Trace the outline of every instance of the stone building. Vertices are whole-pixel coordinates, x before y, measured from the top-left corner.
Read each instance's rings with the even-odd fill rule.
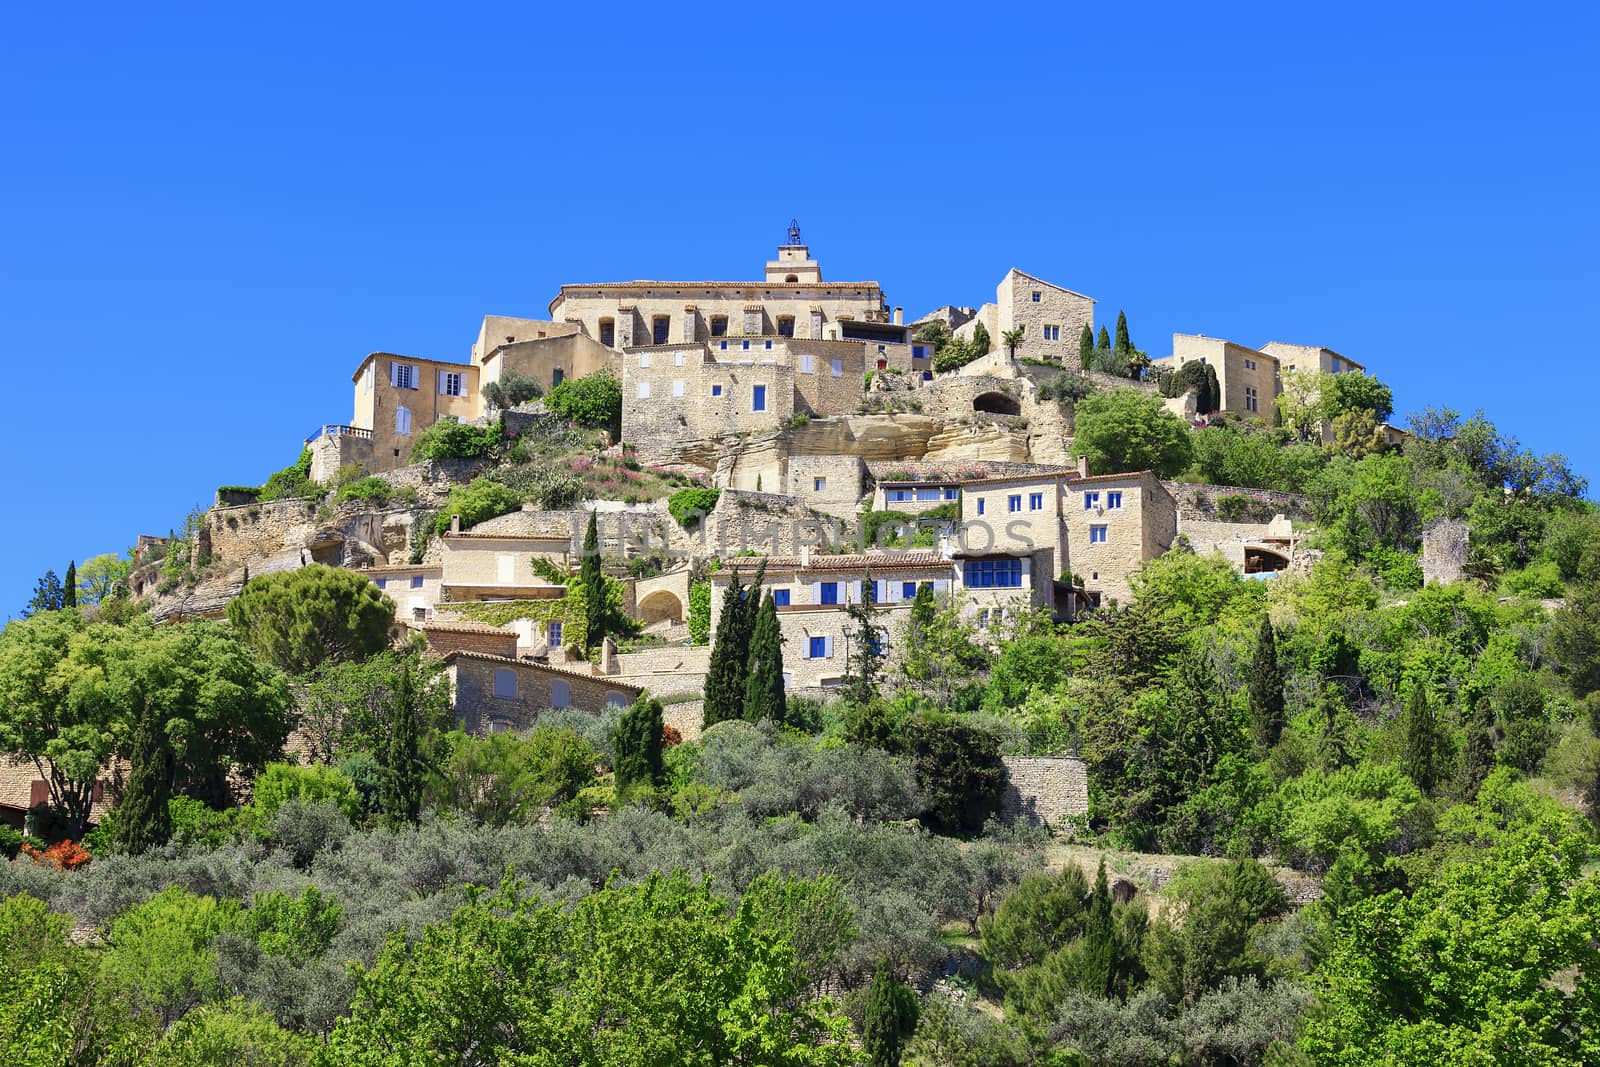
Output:
[[[609,707],[625,707],[637,699],[642,689],[621,681],[595,675],[591,669],[577,669],[467,650],[455,650],[443,656],[451,692],[453,713],[468,733],[488,733],[527,729],[541,710],[573,708],[597,714]]]
[[[1094,299],[1012,268],[998,283],[995,302],[984,304],[973,317],[955,328],[955,335],[964,340],[971,339],[978,323],[983,324],[990,337],[991,350],[1001,348],[1003,334],[1015,328],[1023,329],[1022,341],[1014,354],[1019,358],[1045,359],[1076,365],[1080,335],[1084,326],[1094,327]],[[954,319],[942,310],[923,319],[941,317],[950,322]]]
[[[436,563],[431,564],[380,566],[365,568],[357,572],[370,580],[395,603],[395,620],[404,623],[423,623],[433,618],[442,595],[443,567]]]
[[[566,585],[551,582],[533,569],[534,557],[548,560],[563,568],[572,565],[577,558],[571,537],[451,531],[441,537],[441,601],[449,603],[472,601],[559,599],[566,595]]]
[[[342,465],[354,464],[373,474],[407,465],[417,435],[443,417],[469,420],[481,414],[478,368],[472,365],[375,352],[365,358],[352,377],[354,385],[354,413],[349,424],[326,424],[305,441],[313,453],[312,478],[317,481],[330,481]]]
[[[1278,360],[1280,373],[1300,371],[1318,371],[1326,373],[1343,373],[1351,371],[1364,371],[1364,366],[1326,347],[1299,345],[1273,341],[1259,347],[1259,351]]]
[[[1215,369],[1222,395],[1220,410],[1270,422],[1273,417],[1275,399],[1281,389],[1278,360],[1276,356],[1222,339],[1199,335],[1173,334],[1173,354],[1153,362],[1176,369],[1189,362],[1198,361]]]
[[[1174,499],[1154,473],[1147,471],[1076,478],[1063,483],[1066,516],[1066,567],[1083,581],[1081,586],[1093,607],[1111,599],[1126,605],[1133,599],[1130,579],[1146,562],[1168,551],[1177,535],[1177,507]]]

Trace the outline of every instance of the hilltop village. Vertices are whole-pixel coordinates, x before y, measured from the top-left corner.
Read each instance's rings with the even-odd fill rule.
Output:
[[[177,536],[186,564],[175,568],[164,537],[145,537],[128,586],[160,618],[220,616],[248,578],[320,563],[363,573],[396,604],[398,622],[449,663],[459,719],[483,731],[524,728],[538,708],[630,704],[640,691],[679,699],[668,715],[685,736],[696,737],[701,693],[726,588],[756,577],[777,603],[790,693],[826,693],[849,673],[850,606],[868,597],[882,614],[888,657],[895,651],[918,588],[948,599],[982,631],[998,635],[1008,615],[1037,611],[1064,622],[1100,605],[1128,604],[1139,568],[1177,545],[1200,554],[1222,553],[1240,572],[1263,578],[1310,566],[1304,502],[1288,493],[1175,483],[1148,469],[1098,474],[1074,448],[1074,401],[1096,390],[1136,389],[1189,423],[1231,418],[1272,422],[1275,400],[1298,372],[1361,373],[1362,364],[1323,347],[1272,342],[1256,348],[1199,334],[1173,336],[1171,354],[1154,360],[1124,344],[1109,349],[1093,298],[1013,268],[1003,274],[991,303],[947,306],[910,321],[875,281],[828,281],[795,225],[755,281],[615,281],[561,286],[542,319],[485,316],[464,362],[374,351],[353,368],[351,417],[321,426],[276,487],[228,487]],[[585,655],[569,585],[591,514],[598,515],[600,552],[638,634]],[[592,387],[593,397],[621,391],[616,425],[549,410],[556,395]],[[474,480],[505,458],[534,461],[486,508]],[[494,446],[438,447],[442,433],[494,432]]]

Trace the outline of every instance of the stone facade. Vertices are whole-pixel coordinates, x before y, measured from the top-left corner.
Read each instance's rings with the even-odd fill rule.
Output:
[[[1006,773],[1006,782],[1001,804],[1001,818],[1006,822],[1024,821],[1031,825],[1045,825],[1059,829],[1088,812],[1088,783],[1086,766],[1082,760],[1074,757],[1029,757],[1007,756],[1002,758]]]
[[[1175,370],[1186,363],[1198,360],[1214,368],[1222,394],[1221,410],[1270,423],[1273,419],[1274,401],[1281,388],[1277,358],[1270,354],[1222,339],[1199,335],[1173,334],[1173,354],[1155,362],[1169,366]]]
[[[395,603],[396,620],[405,623],[423,623],[433,618],[442,596],[443,567],[438,564],[401,565],[367,568],[358,572],[367,577]]]
[[[711,646],[674,645],[617,654],[615,658],[616,673],[607,675],[609,679],[628,683],[660,696],[702,692],[709,665]]]
[[[1437,582],[1446,584],[1462,580],[1469,557],[1469,528],[1465,523],[1449,520],[1438,520],[1423,531],[1421,550],[1421,566],[1425,583]]]
[[[444,656],[456,718],[470,734],[527,729],[540,711],[551,708],[571,707],[598,714],[610,706],[626,706],[638,698],[640,688],[586,672],[469,651],[456,651]]]
[[[559,598],[565,595],[566,586],[549,581],[534,571],[532,561],[536,556],[568,567],[575,559],[574,546],[569,537],[503,535],[473,531],[466,533],[448,533],[442,539],[442,600],[452,602],[470,600]]]
[[[1151,471],[1075,479],[1065,484],[1068,521],[1066,566],[1083,580],[1083,587],[1092,601],[1113,600],[1125,604],[1133,600],[1129,579],[1146,561],[1157,557],[1170,548],[1177,535],[1177,510],[1175,501]]]
[[[354,373],[354,413],[350,425],[371,432],[371,458],[366,470],[373,473],[407,465],[416,437],[440,418],[448,417],[466,421],[480,416],[482,406],[479,390],[479,369],[471,365],[377,352],[369,355]]]
[[[517,658],[518,635],[515,631],[486,625],[460,622],[433,622],[424,624],[420,628],[427,642],[428,652],[442,658],[453,652],[470,652],[507,659]]]
[[[864,492],[865,466],[859,457],[851,455],[829,456],[794,456],[787,461],[786,492],[799,503],[841,518],[854,519]]]
[[[980,321],[990,336],[991,352],[1002,351],[1002,335],[1016,326],[1024,330],[1022,342],[1016,350],[1016,356],[1076,364],[1080,334],[1084,324],[1092,329],[1095,300],[1012,268],[997,285],[995,302],[981,306],[973,318],[955,329],[955,336],[970,341]]]
[[[566,328],[566,334],[532,338],[501,344],[484,353],[480,361],[482,385],[498,382],[509,371],[534,380],[547,392],[563,381],[585,377],[603,370],[617,373],[618,358],[616,353],[578,331],[573,324],[547,324]]]

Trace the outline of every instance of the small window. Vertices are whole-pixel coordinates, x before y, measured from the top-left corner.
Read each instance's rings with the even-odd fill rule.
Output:
[[[552,707],[558,709],[569,707],[571,703],[570,690],[570,685],[563,681],[552,681],[550,689]]]
[[[379,578],[375,580],[376,587],[381,590],[387,588],[387,579],[383,578]]]
[[[552,388],[560,385],[565,377],[565,371],[561,368],[554,368],[552,371]]]
[[[839,601],[839,582],[828,582],[820,584],[820,592],[819,603],[823,605],[837,605]]]
[[[1043,493],[1030,493],[1028,505],[1030,511],[1039,511],[1044,509],[1044,497]]]
[[[677,352],[675,355],[675,366],[683,366],[685,362],[685,356],[683,352]]]
[[[800,358],[800,369],[802,373],[814,373],[814,363],[812,354],[802,354]]]
[[[710,321],[710,332],[712,337],[722,337],[727,334],[728,324],[728,320],[726,316],[713,316]]]
[[[651,387],[649,382],[639,382],[637,389],[637,397],[641,399],[651,398]]]
[[[1256,361],[1247,358],[1243,360],[1244,368],[1248,370],[1256,370]]]
[[[774,605],[779,607],[791,605],[791,591],[788,589],[773,589]]]
[[[464,395],[464,376],[457,372],[440,372],[440,394],[459,397]]]
[[[1031,298],[1032,302],[1037,303],[1041,302],[1042,298],[1042,291],[1033,291],[1031,294]]]
[[[494,672],[494,696],[499,699],[517,699],[517,679],[515,670],[499,668]]]
[[[813,489],[814,492],[821,492],[826,489],[827,481],[825,477],[815,477]]]
[[[877,369],[881,371],[887,369],[887,360],[883,358],[877,359]]]
[[[728,347],[728,342],[724,340],[719,343],[719,350],[726,351]]]
[[[750,342],[747,340],[741,342],[742,350],[748,351],[750,347]]]
[[[664,345],[668,343],[670,327],[670,318],[665,316],[658,316],[653,319],[652,326],[652,343],[656,345]]]
[[[913,600],[917,594],[917,583],[913,581],[902,582],[902,600]]]
[[[409,435],[411,431],[411,413],[408,407],[401,406],[396,408],[395,415],[395,432],[399,435]]]
[[[752,411],[766,411],[766,385],[754,385],[752,391]]]
[[[842,359],[831,359],[831,377],[841,377],[843,374],[843,363]]]
[[[548,624],[547,634],[548,632],[547,642],[550,647],[560,647],[562,642],[564,623],[558,620],[552,620]]]
[[[672,396],[676,398],[684,396],[685,384],[684,380],[674,380],[672,384]]]
[[[1123,500],[1123,493],[1120,491],[1109,491],[1106,496],[1106,505],[1107,509],[1121,509]]]
[[[779,335],[792,338],[794,336],[795,324],[794,316],[780,316],[777,321],[777,327]]]
[[[627,702],[624,694],[612,691],[607,693],[607,706],[610,708],[620,708],[625,707]]]
[[[957,489],[953,488],[945,488],[943,496],[945,500],[953,501],[957,499],[959,494]]]
[[[1100,543],[1106,543],[1108,540],[1108,529],[1107,525],[1101,524],[1092,524],[1089,529],[1090,535],[1089,539],[1091,544]]]
[[[1245,406],[1248,411],[1253,412],[1258,412],[1258,394],[1256,388],[1247,386],[1244,390],[1245,400]]]
[[[1016,513],[1022,511],[1022,498],[1020,494],[1008,495],[1008,513]]]
[[[1059,325],[1047,325],[1043,326],[1042,332],[1044,341],[1058,341],[1060,338],[1060,329]]]
[[[827,638],[823,636],[813,636],[809,638],[809,648],[808,646],[809,657],[814,659],[827,658]]]
[[[391,384],[396,387],[414,390],[418,388],[418,375],[416,366],[399,363],[391,363]]]
[[[766,340],[764,344],[766,350],[771,350],[773,347],[773,342],[770,340]]]
[[[983,515],[985,512],[986,501],[982,498],[976,500],[976,510],[978,515]]]
[[[912,355],[913,359],[919,359],[926,358],[926,348],[922,345],[914,345],[912,349]]]
[[[615,327],[614,320],[606,318],[600,320],[599,327],[599,338],[602,345],[609,347],[613,347],[615,342]]]
[[[715,385],[712,385],[710,391],[710,395],[714,397],[718,397],[722,395],[723,387],[719,384]]]
[[[639,367],[642,369],[648,369],[651,365],[651,357],[649,353],[642,353],[639,358]]]
[[[1099,506],[1100,494],[1097,492],[1087,492],[1083,494],[1084,510],[1094,510]]]
[[[424,583],[424,579],[421,575],[411,576],[409,588],[418,589],[423,588]]]

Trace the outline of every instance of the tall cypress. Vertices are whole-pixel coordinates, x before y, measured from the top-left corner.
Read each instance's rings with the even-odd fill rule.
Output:
[[[1097,347],[1099,351],[1109,353],[1111,350],[1111,342],[1110,337],[1104,325],[1102,325],[1099,330]]]
[[[910,1041],[916,1029],[919,1013],[918,1002],[913,992],[893,975],[885,962],[880,961],[876,968],[868,991],[862,1038],[870,1067],[899,1067],[904,1046]]]
[[[1205,368],[1205,381],[1200,398],[1197,402],[1197,410],[1202,414],[1211,414],[1221,409],[1223,401],[1221,387],[1214,367],[1206,363]]]
[[[709,727],[723,720],[742,718],[748,650],[748,633],[745,629],[747,591],[734,576],[731,581],[720,610],[704,690],[704,724]]]
[[[615,788],[619,797],[639,785],[655,786],[662,781],[664,770],[663,756],[664,734],[663,708],[660,702],[643,693],[619,719],[613,739]]]
[[[1131,353],[1132,347],[1129,335],[1125,313],[1119,310],[1116,328],[1115,341],[1115,352],[1125,356]]]
[[[768,591],[761,599],[750,642],[748,678],[744,695],[743,718],[752,723],[768,718],[781,725],[786,721],[786,697],[784,688],[781,632],[773,595]]]
[[[1481,694],[1475,702],[1472,717],[1467,727],[1457,790],[1462,800],[1469,802],[1474,800],[1483,781],[1493,769],[1495,761],[1494,736],[1495,716],[1489,697]]]
[[[136,855],[166,843],[171,835],[171,824],[168,804],[174,770],[174,756],[167,736],[156,712],[147,710],[138,720],[133,738],[128,779],[114,822],[114,844],[119,851]]]
[[[1092,368],[1095,346],[1094,334],[1089,324],[1085,322],[1080,333],[1079,344],[1079,362],[1081,370],[1087,371]]]
[[[1274,630],[1268,617],[1263,614],[1258,633],[1258,639],[1248,675],[1247,686],[1252,728],[1256,744],[1263,749],[1270,748],[1278,742],[1284,726],[1284,677],[1277,658]]]
[[[383,778],[380,798],[382,813],[390,824],[415,823],[420,814],[424,780],[424,770],[421,757],[417,701],[410,661],[403,659],[400,663],[393,694],[389,738],[382,757]]]
[[[591,650],[598,648],[606,636],[607,607],[606,600],[606,587],[601,565],[597,518],[597,512],[591,510],[584,540],[582,558],[580,566],[580,580],[585,590],[585,648]]]
[[[1103,856],[1100,861],[1095,885],[1090,899],[1085,922],[1082,967],[1079,977],[1081,989],[1092,996],[1101,997],[1109,995],[1115,975],[1116,952],[1115,935],[1105,862]]]
[[[66,571],[66,575],[63,583],[62,602],[63,609],[73,609],[77,606],[76,589],[76,574],[75,561],[69,561],[69,565]]]
[[[1423,684],[1415,682],[1407,708],[1403,744],[1403,764],[1405,771],[1425,794],[1432,792],[1437,782],[1439,770],[1439,730],[1436,714],[1427,698]]]

